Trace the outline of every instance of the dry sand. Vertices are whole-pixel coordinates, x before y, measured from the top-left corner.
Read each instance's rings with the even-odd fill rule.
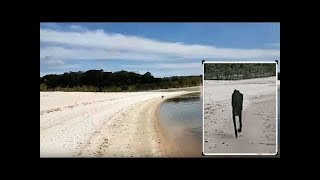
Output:
[[[40,157],[155,157],[172,156],[171,147],[163,140],[156,117],[157,108],[166,99],[172,97],[190,93],[190,91],[181,91],[177,92],[132,92],[110,93],[78,92],[40,92]]]
[[[276,87],[276,77],[271,77],[267,78],[262,78],[233,81],[227,81],[205,80],[204,83],[204,153],[257,153],[262,154],[276,153]],[[232,116],[231,96],[234,89],[240,90],[244,97],[243,106],[242,129],[242,133],[236,140],[234,130]],[[239,125],[238,116],[237,118],[237,128]]]

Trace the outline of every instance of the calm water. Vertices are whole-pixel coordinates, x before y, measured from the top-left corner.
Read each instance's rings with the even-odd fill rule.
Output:
[[[185,154],[193,156],[196,155],[201,155],[202,149],[202,96],[198,93],[192,93],[194,94],[185,95],[170,99],[166,100],[162,105],[160,109],[160,124],[164,131],[166,136],[176,144],[183,150]],[[280,87],[278,90],[277,104],[278,108],[278,135],[280,135]],[[280,143],[279,146],[280,149]]]
[[[202,98],[199,93],[194,93],[185,95],[170,99],[166,100],[162,105],[160,109],[160,124],[164,130],[166,137],[175,143],[184,154],[189,155],[201,155],[202,149]]]

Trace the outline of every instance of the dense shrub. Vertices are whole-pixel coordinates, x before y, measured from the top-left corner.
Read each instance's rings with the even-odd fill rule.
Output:
[[[102,70],[91,70],[84,72],[73,72],[65,73],[61,75],[52,74],[40,77],[40,91],[48,90],[49,91],[69,91],[92,92],[109,92],[132,91],[138,91],[147,90],[162,89],[182,87],[187,87],[200,85],[202,77],[200,76],[177,76],[161,78],[154,78],[150,72],[148,72],[142,75],[137,73],[124,71],[112,72],[105,72]]]
[[[276,76],[276,64],[274,63],[241,63],[243,64],[237,63],[205,63],[204,68],[204,72],[205,74],[204,78],[207,80],[214,80],[212,79],[221,80],[229,80],[244,79],[255,78],[272,76]]]
[[[46,84],[42,83],[41,85],[40,83],[40,91],[47,91],[47,88]]]

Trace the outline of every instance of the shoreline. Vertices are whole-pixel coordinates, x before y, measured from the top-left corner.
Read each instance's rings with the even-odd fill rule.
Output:
[[[72,93],[54,92],[40,93],[40,157],[170,157],[175,156],[172,146],[164,137],[157,117],[157,113],[163,102],[167,99],[181,95],[191,93],[191,91],[181,91],[177,92],[150,92],[128,93]]]
[[[177,149],[173,142],[166,136],[165,129],[160,124],[160,120],[161,120],[159,115],[160,113],[160,109],[165,100],[163,100],[156,106],[154,119],[153,120],[154,124],[154,128],[157,134],[158,139],[161,143],[162,145],[160,148],[162,151],[163,152],[161,157],[173,157],[177,155],[176,150],[177,152]]]
[[[177,88],[173,88],[163,89],[151,90],[145,92],[172,92],[187,91],[197,91],[201,89],[202,89],[202,85],[197,86],[183,87]]]
[[[158,133],[160,141],[164,143],[162,144],[165,144],[165,152],[164,157],[196,157],[200,156],[201,158],[201,152],[191,152],[193,153],[187,152],[189,153],[185,152],[184,151],[178,144],[177,145],[173,137],[170,137],[166,131],[166,127],[163,127],[160,123],[161,120],[160,115],[160,109],[163,103],[168,100],[174,98],[181,96],[182,96],[195,93],[200,93],[200,91],[193,91],[184,94],[168,98],[160,102],[157,106],[155,114],[156,114],[155,119],[155,128],[159,130]]]

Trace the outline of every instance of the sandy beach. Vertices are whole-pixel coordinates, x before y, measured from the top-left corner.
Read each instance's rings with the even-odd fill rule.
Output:
[[[204,80],[204,151],[206,154],[213,153],[256,153],[263,154],[276,153],[276,77],[270,77],[266,78],[261,78],[244,80],[230,81],[226,81]],[[235,137],[232,116],[231,96],[234,89],[238,89],[244,95],[243,106],[243,116],[242,121],[243,127],[242,131],[243,131],[237,139]],[[239,124],[238,117],[236,117],[237,121],[237,127]],[[281,82],[277,82],[279,87]]]
[[[165,99],[189,93],[192,91],[179,91],[175,92],[125,92],[113,93],[77,92],[40,92],[40,157],[164,157],[172,156],[172,150],[169,143],[168,145],[162,137],[156,117],[156,113],[159,106]]]

